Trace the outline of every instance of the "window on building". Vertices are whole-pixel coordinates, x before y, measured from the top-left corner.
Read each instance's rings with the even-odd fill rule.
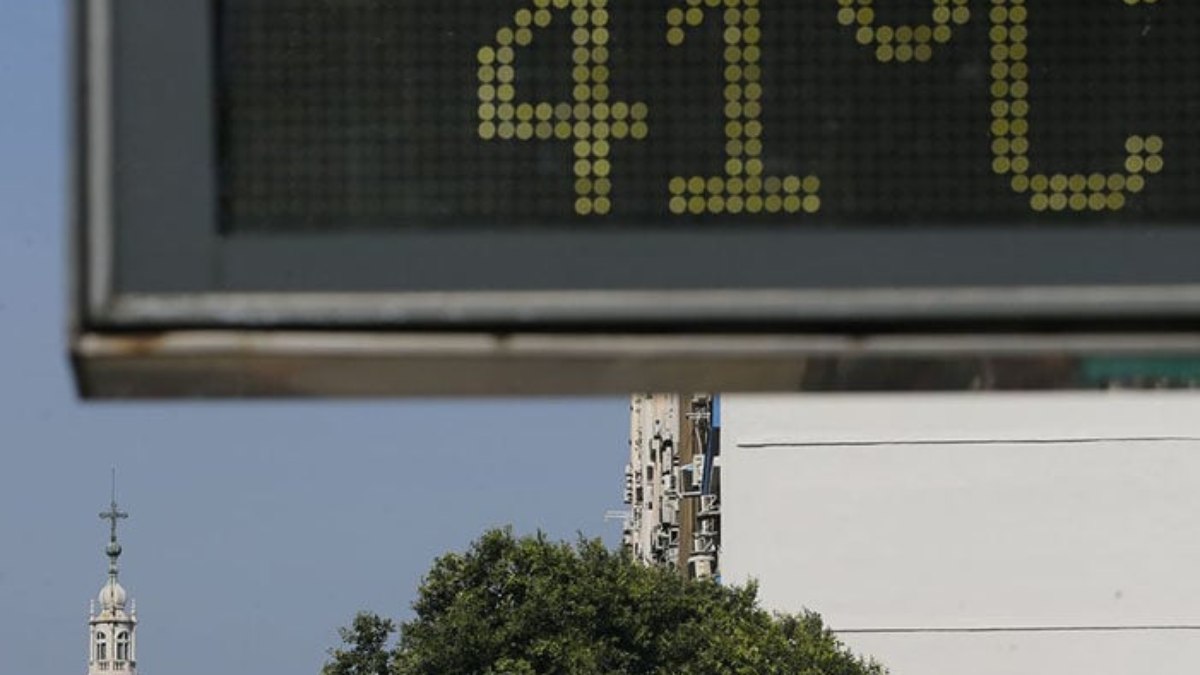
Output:
[[[96,652],[95,659],[98,661],[106,661],[108,656],[107,649],[107,638],[104,632],[98,632],[96,639]]]
[[[129,634],[126,632],[120,632],[116,638],[116,660],[121,661],[125,661],[129,660]]]

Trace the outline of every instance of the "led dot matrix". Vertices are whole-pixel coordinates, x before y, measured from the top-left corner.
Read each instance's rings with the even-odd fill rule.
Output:
[[[611,212],[610,139],[644,139],[648,133],[646,104],[608,103],[608,0],[534,0],[532,9],[518,9],[513,24],[497,31],[495,45],[479,49],[479,135],[485,140],[573,139],[577,215],[603,215]],[[689,0],[666,11],[666,43],[677,48],[685,43],[689,30],[701,26],[710,12],[721,12],[723,21],[725,173],[713,176],[676,176],[669,181],[669,210],[675,214],[817,212],[821,206],[818,176],[764,176],[762,107],[763,101],[760,0]],[[1146,175],[1161,172],[1163,140],[1157,135],[1127,137],[1124,173],[1060,174],[1031,173],[1029,154],[1029,74],[1025,0],[991,0],[990,17],[993,172],[1011,176],[1012,189],[1029,194],[1033,210],[1119,210],[1125,206],[1127,194],[1142,191]],[[946,44],[954,37],[953,27],[965,25],[971,17],[968,0],[932,0],[931,24],[893,26],[877,23],[872,0],[838,0],[837,20],[843,26],[856,27],[855,38],[859,44],[874,47],[876,59],[882,63],[929,62],[936,44]],[[553,20],[551,9],[571,10],[574,84],[573,103],[515,103],[515,48],[530,45],[534,28],[546,28]],[[1153,4],[1157,0],[1122,0],[1126,5]]]
[[[1030,158],[1030,74],[1027,24],[1030,12],[1026,0],[991,0],[990,17],[992,118],[991,129],[994,173],[1011,176],[1012,190],[1027,195],[1033,211],[1088,211],[1119,210],[1126,206],[1128,196],[1144,190],[1147,175],[1158,173],[1164,168],[1163,139],[1157,135],[1130,135],[1125,142],[1126,158],[1122,170],[1105,172],[1051,173],[1034,172]],[[1154,4],[1157,0],[1121,0],[1127,5]]]
[[[644,140],[648,134],[648,106],[642,102],[611,101],[609,86],[609,21],[608,0],[533,0],[533,9],[521,8],[515,13],[512,26],[501,27],[497,32],[494,44],[479,49],[479,136],[484,140],[551,140],[572,141],[576,198],[574,208],[578,215],[606,215],[612,210],[611,141],[627,139]],[[516,102],[516,48],[532,44],[535,29],[548,28],[556,16],[553,10],[570,11],[572,29],[572,100],[556,102]]]
[[[863,46],[874,46],[876,58],[882,63],[915,61],[926,62],[932,58],[935,44],[945,44],[953,38],[953,25],[965,25],[971,17],[968,0],[933,0],[932,24],[910,25],[877,25],[873,0],[837,0],[840,7],[837,14],[838,23],[848,27],[857,26],[855,40]]]
[[[725,141],[726,158],[724,175],[709,176],[673,177],[669,183],[670,198],[669,207],[673,214],[772,213],[818,212],[821,205],[819,194],[820,182],[817,176],[764,176],[763,157],[761,12],[758,0],[686,0],[685,6],[671,8],[667,13],[667,43],[678,47],[686,41],[687,29],[701,26],[709,11],[721,11],[723,20]]]
[[[645,4],[632,0],[360,0],[257,0],[220,4],[217,135],[223,227],[230,231],[516,227],[521,228],[721,226],[744,223],[796,228],[1006,224],[1043,227],[1095,224],[1130,227],[1200,223],[1200,136],[1193,114],[1200,106],[1200,4],[1157,0],[1093,0],[1085,5],[1044,0],[670,0]]]

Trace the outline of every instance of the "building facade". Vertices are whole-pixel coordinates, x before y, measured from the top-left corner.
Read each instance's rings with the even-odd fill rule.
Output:
[[[967,673],[974,675],[1030,675],[1056,673],[1185,675],[1194,672],[1200,659],[1200,554],[1195,522],[1200,505],[1200,415],[1195,394],[1103,394],[845,395],[722,395],[723,487],[722,575],[726,583],[758,582],[761,604],[778,611],[815,610],[854,651],[877,658],[892,674]]]
[[[691,578],[718,578],[721,540],[719,409],[711,395],[639,394],[631,398],[630,455],[625,474],[624,500],[629,509],[624,531],[623,544],[640,560],[648,564],[672,566]]]

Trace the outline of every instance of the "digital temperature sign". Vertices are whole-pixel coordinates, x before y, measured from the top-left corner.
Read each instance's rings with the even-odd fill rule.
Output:
[[[1195,386],[1200,337],[1200,1],[1177,0],[73,0],[76,19],[76,273],[72,352],[85,396],[590,394],[649,391],[1062,389],[1125,386]]]
[[[494,227],[534,228],[689,227],[735,223],[792,228],[821,225],[995,224],[1174,223],[1200,217],[1200,130],[1200,4],[1173,0],[686,0],[223,0],[216,11],[219,166],[225,232]]]

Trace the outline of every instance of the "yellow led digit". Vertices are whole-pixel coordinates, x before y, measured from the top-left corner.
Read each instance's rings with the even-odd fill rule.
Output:
[[[1009,176],[1012,188],[1019,193],[1029,195],[1031,207],[1036,211],[1088,211],[1121,210],[1125,205],[1129,196],[1143,191],[1148,175],[1159,173],[1164,167],[1162,138],[1157,135],[1133,135],[1125,138],[1125,164],[1116,171],[1084,173],[1034,173],[1030,159],[1030,69],[1028,65],[1028,10],[1026,0],[991,0],[990,14],[992,112],[991,134],[994,173]],[[1154,4],[1157,0],[1120,0],[1128,5]]]
[[[479,85],[478,133],[483,140],[557,140],[571,142],[575,159],[573,167],[576,197],[574,207],[578,215],[606,215],[612,210],[610,143],[615,140],[643,140],[648,134],[648,109],[645,104],[610,100],[608,59],[609,23],[608,0],[533,0],[530,7],[517,10],[512,25],[498,29],[494,44],[482,47],[477,53]],[[515,50],[532,44],[534,31],[550,27],[555,15],[555,10],[570,10],[572,51],[572,79],[574,83],[569,102],[517,102]]]
[[[839,7],[837,18],[841,26],[856,27],[855,39],[860,45],[874,47],[877,60],[884,63],[897,62],[927,62],[933,57],[934,45],[948,43],[953,38],[953,26],[966,24],[971,18],[967,0],[933,0],[932,24],[891,26],[876,24],[874,0],[838,0]]]
[[[708,10],[721,11],[723,16],[724,76],[726,161],[724,175],[715,176],[674,177],[669,183],[671,212],[676,214],[767,213],[815,213],[820,209],[819,180],[816,176],[763,176],[763,150],[761,40],[759,0],[688,0],[667,11],[667,43],[673,46],[683,45],[688,29],[702,25]]]

